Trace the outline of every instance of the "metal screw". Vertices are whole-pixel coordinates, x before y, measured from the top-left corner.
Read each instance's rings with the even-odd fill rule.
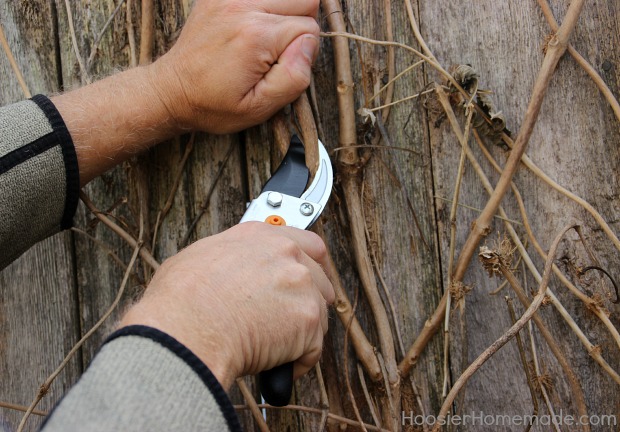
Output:
[[[306,203],[301,204],[300,209],[301,214],[302,214],[305,216],[309,216],[313,214],[314,210],[314,208],[312,204],[306,202]]]
[[[275,207],[279,207],[282,203],[283,199],[283,195],[281,193],[277,192],[270,192],[267,197],[267,201],[270,206]]]

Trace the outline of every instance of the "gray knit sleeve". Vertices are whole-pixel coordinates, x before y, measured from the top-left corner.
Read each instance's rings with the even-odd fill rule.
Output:
[[[147,431],[152,432],[167,431],[202,432],[241,431],[239,422],[230,400],[216,379],[209,370],[194,354],[173,338],[153,328],[141,326],[130,326],[122,329],[115,333],[102,348],[76,385],[69,391],[47,419],[42,428],[42,432],[72,432]]]
[[[63,229],[69,228],[72,224],[72,219],[77,207],[79,188],[79,170],[73,142],[64,122],[51,101],[46,96],[38,95],[29,100],[0,108],[0,271],[35,243]]]

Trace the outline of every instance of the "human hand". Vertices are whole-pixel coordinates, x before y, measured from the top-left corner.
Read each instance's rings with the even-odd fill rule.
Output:
[[[308,87],[311,77],[311,66],[318,52],[319,27],[315,19],[320,0],[197,0],[178,40],[171,50],[150,67],[150,80],[171,116],[182,129],[197,129],[214,133],[234,132],[265,121],[284,105],[293,101]]]
[[[318,236],[310,232],[288,227],[275,227],[265,223],[247,222],[236,226],[220,234],[200,240],[164,262],[153,278],[143,298],[131,308],[121,322],[122,326],[141,324],[157,328],[174,337],[195,353],[211,370],[226,390],[238,376],[257,373],[291,361],[295,362],[295,378],[303,375],[319,361],[323,338],[328,328],[326,304],[334,301],[335,295],[331,284],[322,267],[327,258],[325,245]]]

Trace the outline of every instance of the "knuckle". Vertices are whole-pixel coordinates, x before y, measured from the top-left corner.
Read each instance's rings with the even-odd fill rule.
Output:
[[[312,286],[313,282],[311,271],[305,266],[301,264],[296,264],[298,265],[291,266],[284,271],[284,276],[287,281],[287,285],[291,287],[300,288],[308,287]]]
[[[280,254],[285,257],[294,258],[297,262],[301,257],[301,250],[298,244],[293,240],[289,238],[285,237],[281,237],[278,241],[279,250]]]

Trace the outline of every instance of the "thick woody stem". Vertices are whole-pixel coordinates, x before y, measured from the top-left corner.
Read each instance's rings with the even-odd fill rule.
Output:
[[[342,37],[335,37],[333,41],[335,63],[336,67],[339,114],[339,145],[344,148],[339,155],[343,176],[342,181],[351,228],[354,253],[360,278],[376,323],[381,352],[385,361],[387,377],[390,388],[387,388],[387,397],[382,402],[387,427],[396,426],[400,412],[400,379],[397,368],[394,341],[386,309],[381,300],[366,241],[364,223],[360,216],[362,215],[361,191],[358,173],[360,162],[356,148],[357,134],[355,119],[354,91],[348,40]],[[339,0],[323,0],[322,4],[331,30],[335,32],[346,32],[346,25]]]

